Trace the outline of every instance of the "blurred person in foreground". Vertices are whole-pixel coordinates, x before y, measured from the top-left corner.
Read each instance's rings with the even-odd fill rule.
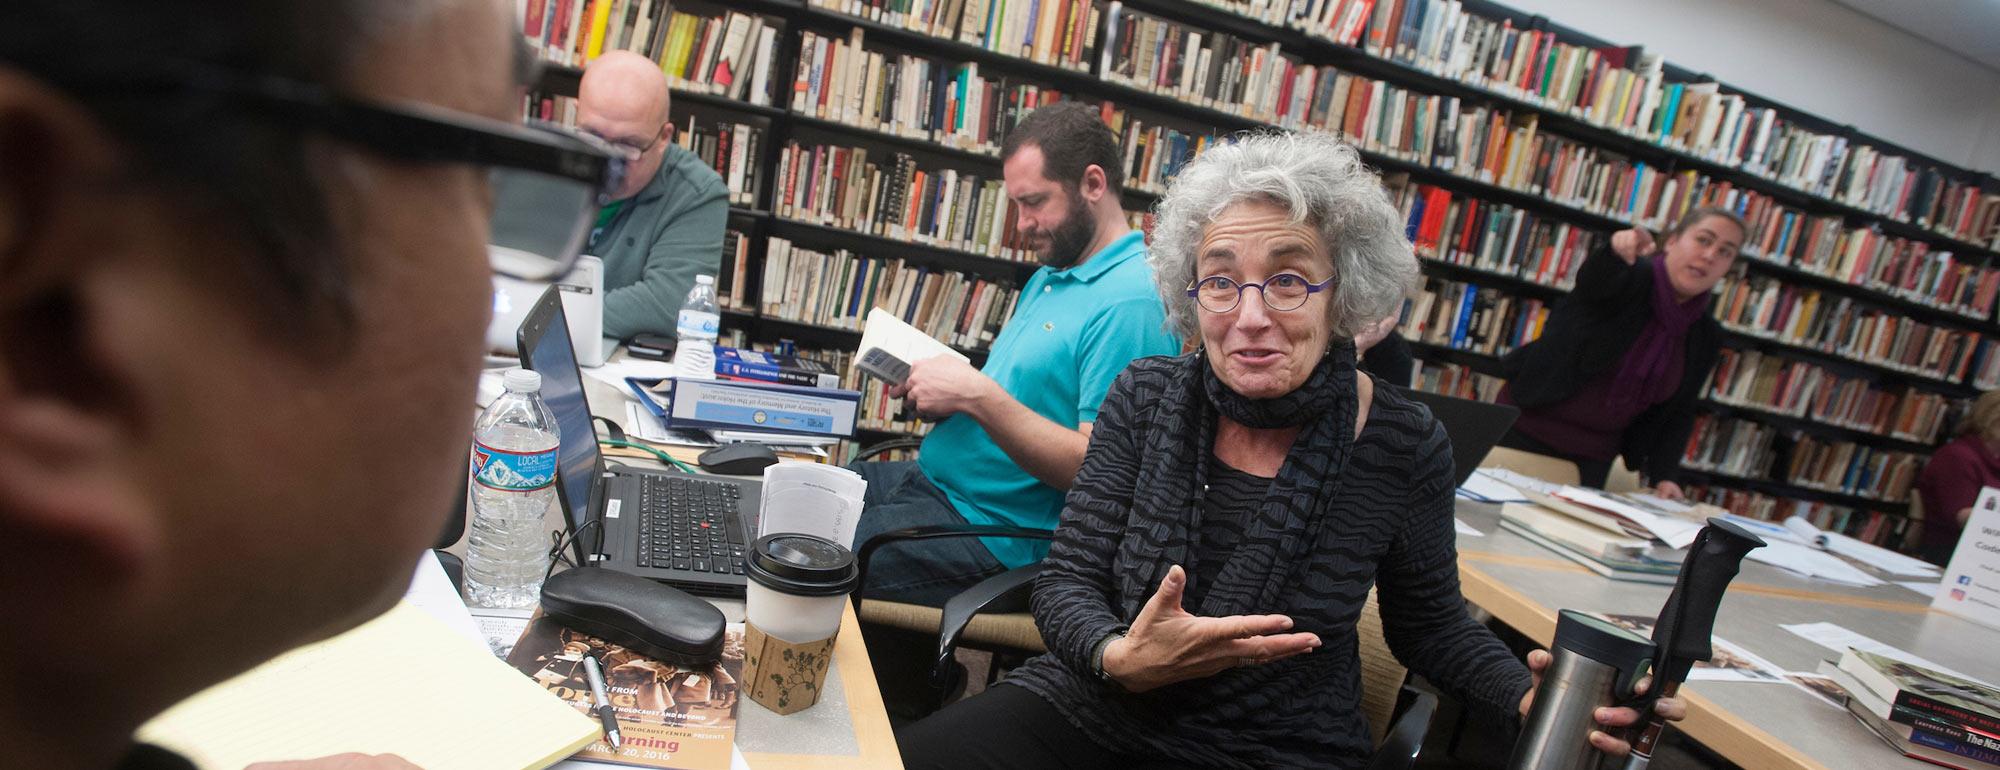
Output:
[[[505,3],[491,0],[66,0],[0,5],[0,297],[0,610],[10,624],[0,643],[9,688],[0,709],[0,742],[10,768],[192,768],[181,756],[133,742],[135,728],[179,700],[297,646],[333,636],[377,615],[397,601],[461,489],[493,265],[530,280],[566,270],[618,166],[601,145],[519,126],[520,96],[530,66]],[[532,239],[489,252],[491,212],[519,199],[501,177],[538,185]],[[399,757],[347,755],[327,758],[271,757],[289,768],[409,768]]]

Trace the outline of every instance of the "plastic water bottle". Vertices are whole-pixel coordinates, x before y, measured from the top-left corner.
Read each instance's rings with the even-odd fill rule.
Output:
[[[545,515],[556,500],[555,485],[559,440],[554,416],[539,396],[543,380],[539,373],[519,368],[508,371],[504,377],[505,393],[487,408],[476,423],[471,480],[473,513],[465,575],[468,600],[477,606],[523,608],[535,605],[551,556]]]
[[[695,379],[714,379],[714,345],[718,338],[720,317],[717,308],[713,276],[699,274],[678,314],[677,323],[678,340],[673,365],[676,377]]]

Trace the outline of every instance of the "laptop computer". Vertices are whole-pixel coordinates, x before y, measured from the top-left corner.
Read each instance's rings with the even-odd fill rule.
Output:
[[[1464,399],[1392,385],[1410,399],[1428,407],[1434,417],[1442,423],[1452,446],[1455,473],[1454,486],[1462,486],[1471,476],[1488,453],[1508,431],[1521,412],[1517,407]]]
[[[722,477],[607,466],[599,450],[592,417],[568,328],[559,287],[550,287],[519,327],[518,346],[523,365],[543,376],[542,397],[555,416],[559,434],[558,495],[571,531],[580,532],[588,522],[597,521],[598,537],[578,537],[573,553],[580,564],[590,559],[603,566],[657,580],[697,594],[743,597],[746,581],[742,555],[755,534],[762,482]]]
[[[603,339],[603,269],[601,259],[583,254],[569,273],[554,281],[553,285],[563,291],[562,299],[566,318],[569,324],[573,351],[582,366],[600,366],[616,343]],[[519,329],[551,283],[520,280],[495,273],[493,280],[493,314],[486,333],[488,350],[497,353],[516,352]]]

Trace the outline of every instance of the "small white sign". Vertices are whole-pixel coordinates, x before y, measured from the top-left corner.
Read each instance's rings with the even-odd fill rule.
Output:
[[[1989,487],[1982,490],[1966,523],[1931,606],[1993,628],[2000,628],[2000,489]]]

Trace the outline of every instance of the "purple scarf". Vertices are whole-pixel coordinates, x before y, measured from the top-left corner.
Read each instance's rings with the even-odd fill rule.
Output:
[[[1652,275],[1652,317],[1623,358],[1608,397],[1612,403],[1648,406],[1667,400],[1678,386],[1678,382],[1669,381],[1666,375],[1676,357],[1683,355],[1687,330],[1706,312],[1712,295],[1704,294],[1684,302],[1679,300],[1668,277],[1664,253],[1649,258]]]

